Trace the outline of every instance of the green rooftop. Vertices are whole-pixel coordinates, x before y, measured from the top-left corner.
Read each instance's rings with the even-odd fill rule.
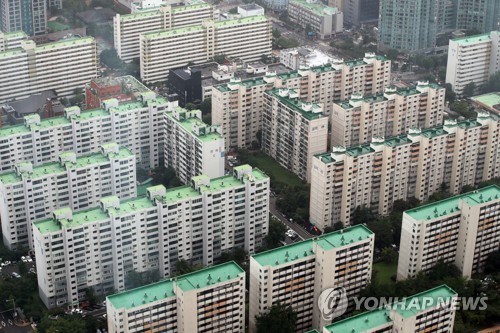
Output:
[[[266,91],[265,93],[274,97],[278,99],[280,102],[289,107],[296,112],[309,121],[327,117],[323,112],[322,106],[316,103],[311,103],[303,101],[297,97],[291,98],[288,94],[285,96],[280,95],[280,91],[287,91],[292,93],[296,93],[296,90],[290,89],[280,89],[276,88],[271,90]]]
[[[457,293],[449,287],[445,285],[442,285],[426,291],[425,291],[407,298],[403,301],[392,304],[389,308],[396,310],[397,314],[398,313],[405,318],[411,317],[430,308],[435,307],[442,303],[451,301],[453,297],[457,296]]]
[[[472,98],[473,101],[483,104],[485,107],[496,110],[497,113],[499,109],[500,111],[500,92],[494,92],[492,93],[486,94],[473,97]]]
[[[308,9],[312,12],[313,12],[317,15],[332,14],[336,14],[334,13],[338,12],[337,8],[331,7],[325,5],[321,2],[312,3],[305,0],[290,0],[290,3],[296,4],[300,6]]]
[[[167,117],[174,121],[182,127],[185,131],[201,141],[206,141],[219,140],[224,137],[217,131],[217,126],[213,126],[205,124],[201,119],[196,116],[196,110],[189,111],[177,106],[177,110],[179,113],[179,119],[175,119],[173,112],[167,111],[165,113]],[[192,130],[195,124],[199,129],[199,134],[197,134]],[[199,115],[201,115],[201,111],[199,111]]]
[[[437,306],[442,303],[449,301],[458,294],[446,285],[442,285],[423,292],[404,299],[404,300],[386,306],[386,307],[363,313],[345,319],[329,325],[325,327],[326,331],[332,333],[342,333],[349,332],[356,333],[371,332],[385,328],[390,327],[393,320],[391,317],[391,310],[395,310],[399,314],[405,318],[413,317],[419,313],[433,307]]]
[[[145,18],[153,17],[157,16],[158,18],[162,18],[163,14],[160,8],[162,7],[166,7],[164,4],[159,7],[139,9],[139,11],[135,13],[130,14],[120,15],[120,20],[121,22],[137,20],[141,20]],[[191,11],[195,11],[206,8],[211,8],[211,5],[201,1],[192,4],[188,4],[181,6],[175,6],[171,7],[171,12],[175,14],[176,13]]]
[[[54,42],[43,44],[37,45],[35,52],[41,52],[53,49],[61,48],[75,45],[91,43],[95,43],[95,39],[92,37],[71,37],[73,38],[64,39]]]
[[[492,185],[474,191],[459,195],[446,199],[421,206],[404,212],[417,221],[436,219],[446,215],[457,214],[460,210],[459,205],[459,201],[462,200],[469,205],[473,206],[493,201],[500,199],[500,188],[496,185]]]
[[[207,268],[191,273],[176,278],[175,282],[178,287],[185,292],[210,286],[219,283],[223,283],[239,277],[242,274],[244,274],[244,270],[234,262],[229,262]]]
[[[190,34],[196,32],[202,31],[205,29],[204,26],[200,25],[193,25],[189,26],[179,27],[176,28],[165,30],[147,33],[143,34],[144,38],[151,39],[161,38],[165,38],[177,35],[188,34]]]
[[[5,184],[21,182],[23,178],[34,179],[45,177],[52,175],[66,173],[66,169],[78,169],[85,168],[96,165],[95,166],[109,162],[110,158],[99,153],[95,153],[93,154],[81,156],[76,158],[76,163],[69,162],[65,162],[65,166],[58,162],[51,162],[32,167],[32,172],[23,172],[20,176],[15,172],[9,172],[0,174],[0,182]],[[134,156],[132,152],[126,148],[120,148],[117,153],[109,153],[110,157],[117,159],[122,159]],[[66,154],[73,154],[70,152],[59,154],[63,159]]]
[[[206,287],[220,283],[223,283],[239,277],[245,271],[234,262],[228,262],[226,263],[210,267],[191,273],[144,286],[112,295],[107,297],[107,301],[116,309],[129,309],[173,297],[175,297],[174,289],[175,285],[185,292]]]
[[[288,263],[314,255],[313,248],[313,243],[315,243],[321,248],[326,251],[346,245],[351,243],[360,241],[369,237],[374,233],[362,225],[357,225],[345,229],[325,234],[316,238],[306,240],[259,253],[252,256],[252,258],[262,266],[276,266]]]
[[[346,332],[355,333],[370,332],[376,329],[380,329],[387,326],[391,326],[392,320],[389,316],[390,311],[386,310],[378,309],[375,310],[359,314],[345,319],[332,324],[325,327],[325,330],[330,333],[348,333]]]
[[[491,41],[491,38],[489,33],[485,33],[487,34],[483,34],[477,35],[464,37],[453,39],[451,40],[462,46],[474,44],[480,42],[487,41]]]
[[[250,16],[236,19],[215,21],[215,28],[219,28],[227,26],[231,26],[241,24],[246,24],[254,22],[259,22],[268,21],[267,17],[260,15],[256,15],[258,16]]]
[[[11,32],[3,33],[3,35],[5,39],[16,38],[28,38],[28,35],[23,31],[13,31],[15,32]],[[2,33],[0,30],[0,34]]]

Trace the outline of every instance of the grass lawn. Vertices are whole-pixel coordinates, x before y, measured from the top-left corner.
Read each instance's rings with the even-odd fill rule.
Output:
[[[56,21],[51,21],[47,22],[48,29],[53,32],[56,32],[70,29],[71,27],[68,25],[60,23]]]
[[[373,265],[373,271],[376,272],[376,277],[375,279],[381,284],[390,284],[395,283],[391,280],[391,276],[395,275],[397,271],[397,263],[389,264],[385,262],[378,262]]]
[[[284,168],[277,162],[272,158],[264,153],[259,151],[254,153],[244,151],[239,153],[238,155],[242,163],[246,163],[263,171],[269,176],[271,177],[273,181],[282,183],[286,184],[291,187],[305,185],[306,183],[296,176],[296,175]]]

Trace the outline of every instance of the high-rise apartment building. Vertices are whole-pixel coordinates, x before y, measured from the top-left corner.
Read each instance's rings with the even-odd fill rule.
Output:
[[[47,0],[47,9],[50,9],[54,7],[60,9],[62,9],[62,4],[63,0]]]
[[[406,211],[403,215],[401,238],[397,278],[402,279],[413,277],[420,271],[427,271],[440,261],[454,263],[464,276],[469,278],[476,273],[480,273],[489,254],[498,250],[500,242],[500,231],[498,227],[500,223],[500,186],[490,186],[484,188]]]
[[[0,52],[0,70],[3,79],[0,83],[0,103],[26,98],[33,94],[40,93],[47,90],[53,90],[61,97],[73,96],[75,88],[83,88],[89,81],[97,76],[97,68],[98,64],[96,42],[94,38],[90,37],[64,39],[57,42],[37,45],[31,40],[21,40],[21,47]]]
[[[349,100],[333,103],[332,118],[332,146],[348,147],[371,141],[372,137],[377,136],[389,137],[407,133],[410,128],[427,128],[442,124],[445,106],[445,88],[438,85],[425,82],[419,82],[415,87],[405,88],[386,87],[384,93],[366,96],[359,94],[352,94]]]
[[[34,223],[33,231],[40,296],[46,306],[51,307],[78,302],[82,298],[87,287],[92,287],[98,293],[125,290],[129,272],[159,271],[160,276],[168,277],[176,271],[176,263],[181,259],[206,266],[213,265],[222,254],[239,247],[252,254],[260,247],[268,231],[269,201],[269,177],[246,164],[233,169],[233,175],[212,179],[202,175],[193,178],[191,185],[168,189],[161,185],[148,188],[146,197],[135,198],[120,202],[116,195],[100,199],[99,207],[75,213],[68,207],[55,210],[52,218]]]
[[[214,20],[214,11],[211,5],[202,1],[191,1],[182,6],[161,5],[155,8],[148,8],[131,14],[123,15],[117,14],[114,20],[114,45],[118,55],[122,60],[127,62],[140,57],[140,34],[188,26],[199,25],[205,20]]]
[[[17,248],[21,246],[32,247],[32,237],[31,222],[48,218],[53,210],[62,207],[69,207],[75,211],[80,211],[97,205],[101,197],[115,195],[123,199],[136,196],[135,156],[128,150],[119,147],[115,144],[106,144],[100,147],[102,152],[78,157],[72,152],[60,153],[58,162],[47,163],[35,166],[29,161],[17,163],[14,172],[0,173],[0,211],[2,231],[4,245],[11,249]]]
[[[153,168],[161,164],[163,152],[163,114],[168,108],[176,106],[175,102],[169,102],[162,97],[157,97],[154,92],[148,92],[141,94],[139,100],[120,104],[116,99],[106,100],[103,104],[103,108],[83,111],[77,106],[65,108],[65,116],[43,119],[37,114],[26,116],[24,124],[0,127],[0,172],[5,172],[13,169],[16,163],[29,160],[34,165],[57,161],[59,154],[68,151],[74,151],[78,156],[99,151],[99,146],[105,143],[114,142],[131,150],[136,157],[137,163],[146,169]]]
[[[307,240],[257,254],[250,257],[250,287],[249,326],[250,332],[256,332],[256,316],[266,313],[274,305],[279,304],[291,307],[297,315],[296,332],[304,332],[312,327],[319,328],[329,324],[323,317],[317,301],[321,293],[328,288],[343,288],[348,299],[358,295],[359,291],[369,283],[371,278],[374,243],[374,234],[364,226],[359,225],[323,235],[317,238]]]
[[[385,139],[380,137],[374,138],[371,143],[347,148],[335,147],[332,153],[321,154],[314,157],[311,178],[310,221],[321,229],[339,222],[349,225],[355,207],[364,206],[382,215],[390,213],[394,201],[414,197],[424,202],[445,183],[451,193],[459,193],[464,185],[476,185],[480,182],[500,176],[500,147],[497,143],[500,129],[500,117],[479,112],[478,118],[458,122],[451,120],[445,121],[444,125],[423,130],[413,129],[408,134]]]
[[[232,147],[247,148],[255,141],[257,132],[262,129],[262,118],[264,106],[264,91],[276,88],[286,88],[293,89],[298,93],[298,97],[308,102],[321,103],[323,107],[323,112],[330,115],[334,101],[347,99],[354,93],[370,95],[383,91],[384,87],[390,84],[391,61],[371,53],[367,53],[363,59],[348,61],[336,60],[331,64],[309,68],[301,69],[280,74],[268,73],[263,77],[253,78],[244,80],[234,79],[231,82],[213,87],[212,95],[212,122],[221,126],[226,142],[226,148]]]
[[[500,71],[500,31],[493,31],[486,34],[466,37],[450,40],[449,44],[446,77],[446,83],[450,83],[453,89],[458,95],[462,95],[465,87],[472,82],[478,87],[486,83],[490,76]]]
[[[455,25],[456,29],[467,30],[475,30],[486,33],[498,29],[500,18],[500,2],[495,0],[456,0],[456,23]]]
[[[199,25],[193,25],[157,32],[145,33],[140,35],[141,77],[146,82],[154,82],[167,80],[169,69],[183,67],[190,63],[202,63],[212,60],[214,56],[222,54],[228,56],[237,57],[244,61],[251,61],[260,60],[262,55],[270,55],[272,48],[272,30],[270,21],[264,16],[252,16],[238,19],[217,21],[208,20]]]
[[[328,118],[323,112],[322,106],[315,103],[304,102],[299,99],[296,90],[290,89],[274,89],[268,91],[264,94],[265,104],[263,115],[262,136],[262,149],[282,166],[296,174],[299,178],[309,181],[313,155],[326,152],[328,137]]]
[[[140,332],[144,331],[190,333],[195,332],[205,333],[230,332],[236,333],[243,332],[245,328],[245,271],[234,262],[228,262],[174,278],[155,283],[107,297],[107,307],[108,329],[110,333]]]
[[[28,36],[22,31],[8,33],[4,33],[0,30],[0,52],[2,52],[13,49],[22,47],[21,46],[21,42],[28,39]]]
[[[188,111],[188,110],[178,107],[164,113],[164,156],[165,166],[175,168],[176,177],[184,183],[189,183],[192,177],[203,174],[211,178],[216,178],[224,176],[225,168],[225,150],[224,139],[218,126],[213,126],[203,123],[201,111],[197,110]]]
[[[379,25],[379,46],[383,48],[390,48],[405,51],[420,51],[436,47],[436,38],[438,34],[446,31],[451,23],[448,21],[447,16],[453,8],[447,0],[385,0],[380,2]]]
[[[321,0],[289,0],[288,7],[288,14],[291,21],[305,28],[310,25],[314,32],[318,34],[320,38],[328,38],[337,33],[343,31],[343,13],[336,8],[327,6]]]
[[[343,6],[339,9],[344,13],[344,22],[348,23],[352,25],[358,26],[365,23],[376,23],[379,18],[379,12],[380,0],[341,0]]]
[[[45,35],[47,31],[47,15],[46,0],[5,0],[0,2],[0,31],[7,32],[14,32],[23,31],[27,34],[34,37],[39,37]]]
[[[323,328],[322,333],[358,332],[369,333],[387,333],[410,332],[431,332],[452,333],[454,324],[455,314],[457,307],[457,293],[446,285],[442,285],[388,305],[386,307],[359,314],[336,322]]]

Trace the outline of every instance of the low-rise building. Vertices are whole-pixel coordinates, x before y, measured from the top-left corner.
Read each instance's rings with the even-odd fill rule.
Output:
[[[250,332],[256,332],[256,316],[264,314],[274,305],[279,304],[291,307],[297,315],[296,332],[304,332],[312,327],[319,328],[329,324],[323,317],[317,301],[321,293],[327,288],[343,288],[348,299],[356,296],[370,281],[371,277],[374,243],[374,234],[361,224],[353,227],[325,234],[317,238],[306,240],[256,254],[250,257],[250,287],[249,326]]]
[[[309,182],[310,178],[313,155],[327,152],[328,130],[328,118],[323,112],[322,106],[318,104],[305,102],[299,99],[296,90],[290,89],[274,89],[265,92],[265,104],[263,116],[262,139],[262,150],[272,157],[281,165],[295,174],[300,178]]]
[[[407,200],[414,197],[421,201],[425,201],[446,183],[449,192],[458,194],[465,185],[477,185],[481,182],[500,176],[500,147],[497,143],[500,127],[500,117],[479,112],[478,118],[461,121],[446,120],[444,125],[421,130],[411,129],[408,134],[385,139],[380,137],[374,138],[371,143],[346,148],[334,147],[333,152],[316,155],[313,159],[311,178],[310,222],[321,229],[339,222],[349,225],[353,211],[360,206],[364,206],[381,215],[387,215],[392,209],[393,203],[397,200]]]
[[[176,173],[176,177],[184,183],[189,183],[192,177],[204,174],[211,178],[216,178],[224,176],[225,168],[225,150],[224,139],[218,126],[211,126],[204,123],[203,124],[201,110],[196,110],[189,111],[179,107],[164,113],[164,159],[166,167],[172,167]]]
[[[372,137],[377,136],[389,137],[406,133],[412,128],[427,128],[437,126],[443,123],[445,104],[445,88],[438,85],[425,82],[418,82],[417,86],[405,88],[386,87],[384,93],[366,96],[359,94],[352,94],[349,100],[335,102],[332,107],[332,136],[331,141],[333,146],[350,147],[371,141]]]
[[[206,20],[200,24],[171,29],[159,32],[143,33],[140,38],[141,77],[144,81],[153,82],[167,80],[169,69],[184,67],[191,63],[197,64],[210,61],[217,55],[223,54],[227,56],[238,57],[245,61],[251,61],[260,60],[262,55],[270,55],[272,48],[272,32],[270,21],[264,16],[250,16],[244,18],[220,21]]]
[[[323,66],[328,64],[333,61],[333,57],[329,55],[318,49],[313,49],[304,47],[295,48],[280,50],[280,62],[287,67],[293,70],[297,70],[304,67],[310,67]]]
[[[395,303],[390,304],[382,308],[359,314],[336,322],[323,328],[322,333],[354,332],[387,333],[410,332],[433,332],[452,333],[457,305],[457,293],[446,285],[442,285],[417,294]]]
[[[500,231],[498,227],[500,223],[500,187],[494,185],[470,192],[413,209],[404,212],[402,226],[397,279],[404,279],[416,276],[418,272],[430,270],[439,261],[454,263],[464,276],[470,278],[473,274],[482,272],[486,260],[491,253],[497,251],[500,245]]]
[[[251,4],[247,4],[239,6],[238,6],[237,10],[239,15],[242,17],[265,15],[264,8],[254,3],[249,3]]]
[[[120,102],[127,102],[136,100],[143,93],[151,91],[135,78],[132,76],[112,77],[108,77],[95,78],[85,85],[85,93],[86,109],[88,110],[102,108],[104,100],[112,99],[116,99]]]
[[[169,94],[177,94],[179,105],[184,108],[188,103],[193,103],[195,102],[199,104],[202,100],[202,79],[201,77],[202,71],[195,68],[191,69],[178,69],[170,70],[168,82]]]
[[[30,40],[20,40],[20,47],[9,46],[6,50],[0,52],[0,70],[2,77],[0,84],[0,103],[26,98],[30,95],[53,89],[59,97],[75,96],[75,89],[82,88],[91,80],[97,77],[98,59],[95,39],[91,37],[73,37],[56,42],[38,45]]]
[[[475,96],[471,98],[472,104],[476,107],[481,109],[495,114],[500,115],[500,92],[494,92],[492,93],[485,94],[483,95]]]
[[[168,189],[161,185],[147,188],[147,196],[121,201],[115,196],[101,198],[99,207],[77,212],[68,207],[55,210],[52,218],[33,223],[33,233],[40,298],[48,308],[68,304],[76,304],[83,299],[85,289],[91,287],[99,294],[125,290],[130,283],[130,272],[158,272],[160,276],[167,277],[176,272],[177,262],[182,259],[194,264],[209,266],[214,264],[222,254],[240,248],[251,254],[261,247],[268,232],[269,204],[269,178],[262,172],[247,165],[234,168],[233,175],[212,179],[202,175],[193,178],[190,185]]]
[[[288,14],[291,21],[301,26],[305,29],[306,27],[310,26],[315,33],[319,35],[320,38],[328,38],[335,34],[343,31],[343,13],[336,8],[327,6],[320,0],[289,0],[288,7]]]
[[[0,211],[3,241],[6,247],[13,249],[23,246],[33,248],[31,223],[49,217],[53,210],[63,207],[70,207],[75,211],[80,211],[97,205],[100,198],[104,196],[115,195],[123,199],[136,197],[135,157],[130,151],[124,148],[120,148],[115,144],[106,144],[100,147],[102,152],[78,157],[72,152],[60,153],[58,162],[47,163],[35,166],[29,161],[17,163],[14,172],[0,173]]]
[[[196,332],[243,332],[245,327],[245,271],[234,262],[230,262],[203,269],[198,271],[109,296],[106,303],[107,307],[108,329],[109,333],[121,333],[146,331],[187,333]]]

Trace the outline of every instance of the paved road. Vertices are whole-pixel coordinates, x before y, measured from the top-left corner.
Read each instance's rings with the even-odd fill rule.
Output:
[[[274,197],[270,197],[270,210],[271,214],[277,218],[284,224],[289,228],[293,230],[298,235],[301,240],[308,239],[315,237],[315,236],[306,231],[304,228],[299,225],[288,220],[277,210],[276,205],[276,198]]]

